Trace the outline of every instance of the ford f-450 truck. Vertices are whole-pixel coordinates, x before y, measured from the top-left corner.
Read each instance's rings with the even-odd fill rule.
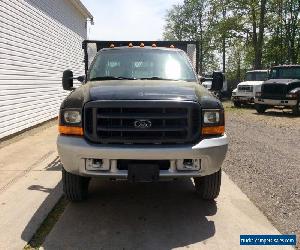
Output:
[[[72,91],[61,104],[59,118],[59,135],[57,141],[58,152],[63,166],[62,173],[63,189],[67,198],[72,201],[81,201],[87,197],[90,177],[100,177],[115,180],[126,180],[134,182],[144,181],[149,182],[167,179],[189,178],[193,177],[197,193],[204,199],[213,199],[218,196],[221,183],[221,166],[227,151],[228,140],[225,131],[224,109],[221,103],[200,84],[192,64],[193,60],[198,64],[197,53],[198,44],[194,42],[127,42],[83,41],[86,75],[75,78],[84,83],[78,88],[73,88],[73,72],[69,70],[64,71],[62,80],[64,89]],[[222,77],[216,74],[212,88],[222,88]],[[97,51],[92,62],[89,57],[90,45],[94,45]],[[190,45],[194,45],[196,49],[190,60],[187,54],[191,54]]]

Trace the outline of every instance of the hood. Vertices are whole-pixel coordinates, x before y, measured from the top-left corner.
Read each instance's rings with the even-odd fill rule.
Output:
[[[265,81],[244,81],[240,83],[239,82],[238,86],[243,85],[256,86],[260,85]]]
[[[141,80],[113,80],[109,81],[91,82],[89,84],[90,86],[89,91],[91,100],[182,100],[197,101],[199,97],[206,96],[210,94],[197,83],[193,82],[177,81],[171,81]]]
[[[286,85],[290,83],[295,81],[298,82],[298,80],[292,79],[270,79],[266,81],[265,80],[264,84],[281,84]]]
[[[221,102],[214,97],[210,92],[197,82],[174,81],[158,80],[111,80],[109,81],[98,81],[88,82],[80,87],[71,92],[69,96],[64,100],[61,106],[62,109],[67,108],[82,108],[86,102],[102,100],[164,100],[187,101],[192,101],[197,102],[204,108],[210,108],[215,109],[222,108]]]

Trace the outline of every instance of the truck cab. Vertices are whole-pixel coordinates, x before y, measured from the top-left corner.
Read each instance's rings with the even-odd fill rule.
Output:
[[[202,199],[215,199],[219,194],[221,182],[221,166],[227,151],[228,140],[225,131],[224,109],[221,102],[217,99],[199,83],[192,61],[188,56],[188,42],[119,42],[85,41],[83,45],[85,56],[86,76],[74,79],[72,70],[66,70],[63,75],[63,89],[72,91],[61,104],[59,119],[59,135],[57,141],[58,152],[63,165],[62,174],[63,189],[67,198],[72,201],[80,201],[87,198],[90,178],[117,180],[126,180],[132,182],[151,182],[163,180],[172,180],[180,178],[194,178],[196,191]],[[90,65],[86,46],[90,43],[95,43],[98,50]],[[78,89],[73,87],[73,79],[84,81]],[[215,84],[222,80],[221,76],[216,74]]]
[[[258,113],[264,113],[267,109],[276,107],[281,108],[287,108],[291,109],[294,115],[300,115],[300,65],[279,65],[271,68],[269,79],[263,83],[261,87],[261,91],[256,94],[255,103],[255,107]]]
[[[264,81],[268,78],[268,70],[251,70],[253,71],[248,71],[246,72],[245,81],[242,82],[238,84],[236,88],[232,91],[232,98],[231,98],[233,102],[235,107],[241,107],[242,104],[245,104],[254,103],[255,94],[261,91],[261,86]]]

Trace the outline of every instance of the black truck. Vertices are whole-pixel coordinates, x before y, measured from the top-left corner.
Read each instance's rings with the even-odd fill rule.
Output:
[[[269,79],[262,84],[261,88],[261,92],[256,92],[255,103],[255,107],[258,113],[264,113],[268,108],[279,107],[288,108],[292,109],[293,115],[300,115],[300,65],[281,65],[279,66],[275,66],[271,68]]]
[[[62,80],[63,88],[72,91],[61,104],[59,119],[59,135],[57,141],[58,152],[63,166],[62,173],[63,189],[67,198],[72,201],[79,201],[87,198],[89,181],[91,177],[100,177],[115,180],[126,180],[134,182],[144,181],[149,182],[165,179],[194,178],[196,192],[204,199],[213,199],[218,196],[221,183],[221,166],[227,151],[228,140],[225,131],[224,110],[222,104],[202,86],[192,65],[194,60],[196,71],[198,63],[197,52],[198,44],[194,42],[169,42],[165,41],[151,42],[135,42],[83,41],[86,75],[74,78],[71,70],[64,71]],[[212,85],[214,89],[222,88],[222,75],[215,74]],[[94,59],[89,58],[90,44],[97,50]],[[73,88],[73,79],[77,79],[83,83],[79,88]]]

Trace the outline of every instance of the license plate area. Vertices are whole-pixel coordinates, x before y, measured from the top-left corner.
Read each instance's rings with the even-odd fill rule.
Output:
[[[153,182],[158,181],[159,177],[159,170],[160,172],[159,165],[157,164],[143,164],[135,163],[133,164],[129,164],[128,167],[128,181],[133,182]]]

